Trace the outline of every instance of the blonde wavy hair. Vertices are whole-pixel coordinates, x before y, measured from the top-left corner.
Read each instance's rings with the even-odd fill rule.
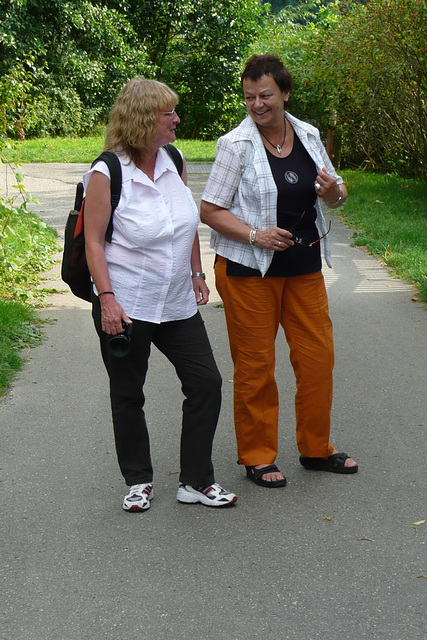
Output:
[[[160,111],[170,111],[177,105],[179,100],[177,94],[165,84],[156,80],[141,78],[132,78],[120,91],[111,112],[105,139],[105,149],[125,153],[135,162],[144,158],[152,142],[157,129],[157,118]]]

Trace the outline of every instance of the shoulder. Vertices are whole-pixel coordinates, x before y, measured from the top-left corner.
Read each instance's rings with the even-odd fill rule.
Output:
[[[252,140],[257,133],[257,129],[255,124],[251,117],[248,115],[238,126],[233,129],[223,137],[233,142],[238,142],[243,141]]]
[[[299,136],[304,135],[310,135],[320,139],[320,134],[319,129],[309,123],[299,119],[287,112],[286,111],[286,116],[287,120],[291,123],[294,128]]]
[[[128,177],[133,173],[136,167],[132,160],[126,154],[115,153],[120,163],[121,171],[124,179]],[[109,176],[110,175],[109,166],[105,161],[101,159],[93,165],[90,171],[98,171],[105,174]]]
[[[217,151],[228,151],[231,153],[238,155],[245,151],[246,147],[247,141],[252,141],[257,137],[258,133],[254,122],[248,115],[237,127],[218,139],[217,146]]]
[[[127,155],[116,153],[120,163],[122,176],[121,180],[123,185],[133,177],[136,167],[132,160]],[[109,179],[111,179],[111,175],[109,167],[103,159],[95,163],[84,175],[83,180],[85,190],[91,178],[94,173],[101,173]]]

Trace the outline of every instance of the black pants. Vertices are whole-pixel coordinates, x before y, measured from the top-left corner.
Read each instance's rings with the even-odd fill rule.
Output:
[[[215,482],[212,461],[212,445],[220,411],[222,380],[214,359],[203,321],[199,312],[189,319],[158,324],[133,320],[130,355],[120,358],[110,355],[108,348],[109,336],[101,330],[101,317],[99,299],[93,295],[93,317],[100,340],[102,356],[110,379],[110,394],[116,449],[120,468],[127,485],[151,482],[153,478],[149,439],[144,410],[145,399],[143,390],[152,342],[163,353],[174,366],[181,383],[184,395],[180,455],[180,481],[193,486],[207,486]]]

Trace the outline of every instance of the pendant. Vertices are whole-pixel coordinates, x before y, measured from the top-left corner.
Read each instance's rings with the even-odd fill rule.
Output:
[[[276,147],[277,151],[281,156],[282,154],[282,149],[281,145],[278,144]]]

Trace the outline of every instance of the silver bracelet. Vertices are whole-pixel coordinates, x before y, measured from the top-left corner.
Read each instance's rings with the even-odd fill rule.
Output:
[[[256,234],[257,230],[253,228],[250,230],[249,239],[249,243],[252,247],[253,246],[256,239]]]
[[[201,272],[195,272],[191,274],[192,279],[193,278],[197,277],[201,277],[205,280],[206,280],[206,276],[205,273]]]
[[[335,206],[341,202],[344,198],[344,195],[340,187],[339,186],[340,195],[336,201],[332,203],[327,201],[326,202],[327,206],[331,207]]]

